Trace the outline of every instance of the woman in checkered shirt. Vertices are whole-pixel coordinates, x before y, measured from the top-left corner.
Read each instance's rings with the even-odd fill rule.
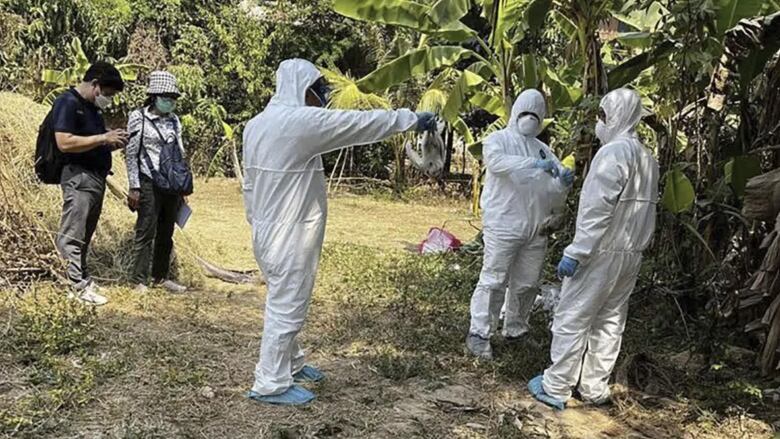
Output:
[[[134,252],[134,262],[130,279],[136,286],[136,292],[146,292],[151,270],[152,283],[174,293],[183,293],[187,288],[168,279],[173,245],[172,238],[176,216],[182,201],[181,196],[163,192],[154,186],[150,166],[159,171],[160,153],[164,147],[179,147],[184,155],[181,123],[174,111],[180,94],[175,76],[166,71],[155,71],[150,74],[147,92],[148,98],[143,107],[132,112],[129,117],[127,130],[130,136],[126,151],[129,188],[128,206],[139,214],[135,227]]]

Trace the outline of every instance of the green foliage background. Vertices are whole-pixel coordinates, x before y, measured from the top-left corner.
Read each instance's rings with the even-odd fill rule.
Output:
[[[0,89],[18,92],[42,100],[54,86],[40,82],[42,69],[66,69],[74,63],[68,47],[73,38],[79,38],[89,61],[103,59],[141,64],[151,69],[166,68],[178,76],[184,93],[178,112],[183,119],[193,166],[198,173],[206,173],[213,157],[218,157],[211,169],[211,173],[230,173],[231,160],[220,151],[225,142],[222,121],[237,128],[263,108],[273,93],[274,74],[279,61],[292,57],[306,58],[319,65],[336,67],[362,75],[374,67],[373,49],[383,37],[374,25],[355,23],[332,12],[327,1],[297,2],[261,2],[184,0],[0,0]],[[111,124],[122,125],[127,113],[143,103],[146,74],[142,74],[128,89],[110,115]]]

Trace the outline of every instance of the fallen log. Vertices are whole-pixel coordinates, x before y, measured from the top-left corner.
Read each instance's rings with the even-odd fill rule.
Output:
[[[199,256],[195,256],[196,260],[204,271],[207,277],[218,279],[228,283],[239,284],[265,284],[265,280],[262,276],[259,270],[245,270],[241,271],[225,269],[207,261]]]

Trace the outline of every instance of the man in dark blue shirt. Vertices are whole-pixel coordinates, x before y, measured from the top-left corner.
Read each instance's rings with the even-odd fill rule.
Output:
[[[111,152],[123,148],[127,141],[127,133],[123,130],[106,130],[104,121],[100,111],[110,105],[115,94],[123,90],[124,83],[118,70],[110,64],[98,61],[88,69],[81,84],[65,92],[55,100],[52,112],[52,120],[57,146],[63,152],[65,165],[62,172],[61,185],[63,193],[63,209],[60,228],[56,242],[59,252],[67,261],[67,274],[73,285],[73,291],[68,295],[88,304],[101,305],[106,303],[107,299],[99,293],[96,285],[89,275],[86,262],[89,245],[101,213],[107,176],[110,172],[112,163]]]

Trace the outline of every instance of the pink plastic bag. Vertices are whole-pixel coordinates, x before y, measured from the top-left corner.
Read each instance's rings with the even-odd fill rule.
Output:
[[[418,250],[420,254],[427,254],[444,253],[450,251],[455,251],[459,249],[462,244],[453,234],[441,228],[434,227],[429,230],[427,238],[419,245]]]

